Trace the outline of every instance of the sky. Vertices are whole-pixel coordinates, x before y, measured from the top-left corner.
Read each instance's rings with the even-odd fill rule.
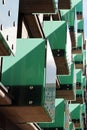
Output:
[[[84,23],[84,29],[85,35],[85,39],[87,39],[87,0],[83,0],[83,11]]]

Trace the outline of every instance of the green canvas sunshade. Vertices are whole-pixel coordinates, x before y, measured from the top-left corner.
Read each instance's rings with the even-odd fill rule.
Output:
[[[77,47],[81,47],[82,48],[83,41],[83,37],[82,33],[78,33],[77,36]]]
[[[76,90],[76,101],[73,101],[73,103],[82,103],[80,104],[84,103],[84,90],[82,89],[78,89],[80,90]]]
[[[26,85],[32,84],[35,85],[43,85],[44,81],[44,72],[45,56],[45,41],[41,39],[18,39],[17,42],[17,46],[16,55],[14,56],[7,57],[3,57],[2,75],[2,76],[1,80],[4,85],[13,85],[11,86],[23,85],[21,86]]]
[[[83,65],[87,64],[86,63],[86,50],[83,50]]]
[[[67,32],[67,26],[65,21],[44,21],[43,25],[43,29],[45,34],[45,36],[49,42],[51,47],[54,58],[56,64],[57,70],[57,74],[67,74],[69,73],[69,69],[66,55],[68,54],[67,51],[67,44],[66,46],[67,42],[66,44],[67,40],[66,42],[67,38],[66,40]],[[61,37],[62,35],[62,39]],[[62,65],[61,63],[62,61]]]
[[[84,88],[85,90],[86,86],[86,76],[82,76],[82,88]]]
[[[73,55],[73,59],[74,61],[83,62],[83,53],[81,54],[75,54]]]
[[[75,104],[76,103],[72,104],[69,104],[69,108],[70,116],[72,120],[73,124],[74,122],[75,128],[80,128],[81,126],[81,115],[80,117],[81,113],[81,107],[79,103]]]
[[[9,94],[11,95],[12,99],[12,103],[11,107],[8,106],[0,109],[2,111],[9,111],[9,114],[12,110],[13,112],[12,114],[11,112],[11,117],[8,117],[12,119],[12,116],[15,120],[15,116],[18,114],[19,115],[17,121],[18,122],[34,122],[41,121],[39,122],[46,121],[50,121],[54,119],[55,105],[55,96],[56,76],[56,69],[55,64],[50,47],[48,49],[48,42],[47,45],[47,49],[45,49],[46,43],[47,42],[43,39],[17,39],[17,47],[16,54],[15,56],[3,57],[2,72],[1,78],[1,82],[7,87],[9,86]],[[50,60],[48,56],[48,55],[48,51],[50,55]],[[20,114],[23,118],[19,118]],[[48,64],[50,64],[49,61],[51,61],[51,66]],[[27,114],[32,115],[27,117]],[[51,69],[50,71],[47,69]],[[52,78],[52,74],[54,75]],[[22,110],[24,111],[22,114]],[[54,71],[51,70],[55,69],[54,70]],[[35,112],[35,114],[32,113]],[[47,50],[49,49],[50,51]],[[52,67],[54,68],[49,68]],[[39,113],[36,112],[38,111]],[[51,78],[50,76],[51,74]],[[31,110],[32,108],[32,112]],[[39,116],[40,114],[40,118]]]
[[[73,122],[69,122],[69,130],[75,129]]]
[[[84,30],[84,20],[83,19],[81,20],[77,20],[78,28],[78,32],[81,32],[79,31],[83,32]]]
[[[59,98],[64,98],[68,100],[74,100],[75,98],[75,92],[76,94],[75,89],[76,78],[75,71],[75,67],[73,63],[71,65],[71,70],[69,75],[60,75],[57,77],[59,81],[60,85],[60,86],[56,91],[56,97]]]
[[[69,104],[69,110],[71,119],[80,119],[80,104],[79,103],[77,104]]]
[[[76,69],[83,69],[83,53],[79,54],[73,54],[73,61],[75,64]]]
[[[69,27],[71,40],[72,46],[73,47],[77,46],[76,45],[77,37],[77,24],[76,11],[73,9],[69,10],[60,10],[61,15],[62,19],[63,20],[64,20],[68,23]]]
[[[61,15],[62,19],[63,20],[67,21],[69,26],[74,26],[75,22],[75,10],[71,9],[72,10],[60,10]]]
[[[62,99],[55,99],[55,120],[54,121],[49,123],[49,122],[38,123],[40,124],[38,125],[42,128],[46,128],[44,129],[49,128],[64,128],[64,99],[60,98]]]
[[[76,91],[76,96],[77,94],[82,95],[83,101],[84,99],[84,90],[83,89],[77,90]]]
[[[66,50],[66,32],[67,28],[66,23],[65,21],[44,21],[43,25],[43,29],[46,37],[49,41],[51,48],[52,49],[62,49]],[[61,37],[62,35],[62,39]]]
[[[86,114],[86,104],[84,103],[82,104],[81,105],[81,109],[83,114]]]
[[[76,69],[76,89],[81,89],[82,87],[82,70],[80,69]]]
[[[71,0],[71,8],[75,8],[76,10],[76,12],[82,12],[83,10],[83,5],[82,7],[83,3],[82,5],[82,0]]]

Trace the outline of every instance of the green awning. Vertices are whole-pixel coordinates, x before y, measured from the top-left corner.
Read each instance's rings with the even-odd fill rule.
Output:
[[[78,82],[82,83],[82,69],[76,69],[76,82]]]
[[[79,94],[77,95],[82,95],[83,100],[84,98],[84,90],[80,89],[81,90],[76,90],[76,95]]]
[[[80,119],[80,104],[69,104],[69,108],[70,114],[71,119]]]
[[[79,62],[83,62],[83,53],[81,54],[73,54],[73,61],[76,62],[76,61]]]
[[[75,8],[77,12],[82,12],[83,8],[82,7],[83,3],[82,5],[82,0],[71,0],[71,8]]]
[[[75,129],[74,126],[75,125],[71,122],[69,122],[69,130],[71,130]]]
[[[81,47],[82,49],[83,37],[82,33],[78,33],[77,36],[77,47]]]
[[[17,46],[16,55],[14,56],[7,57],[3,57],[2,75],[2,76],[1,80],[4,85],[13,85],[11,86],[20,85],[27,85],[31,84],[36,85],[43,85],[44,79],[44,72],[45,56],[45,41],[42,39],[18,39],[17,42]]]
[[[82,106],[81,107],[82,113],[86,114],[86,104],[84,103],[80,105]]]
[[[66,22],[64,21],[44,21],[43,25],[43,29],[46,37],[49,41],[50,45],[52,49],[64,49],[65,51],[66,47],[66,35],[67,29]],[[62,39],[61,37],[62,35]]]
[[[15,56],[3,57],[2,71],[2,75],[1,82],[7,87],[9,86],[10,91],[9,92],[12,96],[12,104],[9,110],[11,109],[18,114],[19,112],[20,107],[19,106],[21,106],[21,109],[27,110],[28,108],[32,109],[32,112],[30,111],[29,110],[28,114],[34,112],[33,111],[33,109],[36,113],[36,115],[34,117],[36,116],[37,118],[38,114],[38,113],[42,112],[41,116],[40,121],[45,121],[45,117],[46,119],[46,121],[50,121],[54,119],[55,109],[55,95],[56,79],[54,80],[56,77],[56,70],[53,72],[46,70],[48,67],[48,65],[50,70],[54,69],[50,67],[48,63],[51,61],[52,58],[51,67],[53,67],[56,69],[54,60],[52,54],[50,47],[50,60],[49,59],[48,55],[44,55],[47,54],[48,54],[48,46],[46,46],[46,41],[43,39],[17,39],[17,47],[16,54]],[[27,116],[25,112],[25,121],[26,120],[30,120],[32,121],[32,119],[36,122],[36,118],[34,120],[33,118],[31,119],[31,117],[27,118],[26,117]],[[51,76],[51,80],[48,79],[51,73],[55,76],[52,78]],[[38,110],[38,106],[40,111],[41,112],[37,112]],[[20,114],[19,114],[18,119],[19,121],[19,118]],[[15,117],[17,115],[14,115],[14,119]],[[23,120],[21,119],[20,118],[21,121],[20,122]],[[16,106],[16,108],[13,107]],[[26,108],[23,107],[27,106],[26,107]],[[32,106],[32,108],[29,107]],[[8,108],[9,107],[5,108],[8,109]],[[48,78],[47,76],[48,73]],[[53,82],[50,81],[52,80]],[[44,112],[44,117],[43,115]],[[46,63],[46,67],[45,65]]]
[[[75,68],[74,64],[71,64],[71,69],[69,70],[71,70],[69,75],[61,75],[57,76],[59,83],[60,84],[56,91],[56,97],[59,98],[65,98],[67,100],[75,100],[76,92],[75,86],[76,80]]]
[[[60,10],[61,16],[63,21],[64,19],[67,23],[68,22],[69,27],[70,26],[74,26],[75,22],[75,10],[71,9],[72,10]]]
[[[81,20],[77,20],[78,28],[78,30],[84,30],[84,20],[82,18]]]
[[[39,123],[39,126],[42,128],[62,128],[60,127],[64,128],[64,99],[56,99],[55,102],[55,118],[54,122],[47,122]]]
[[[86,88],[86,76],[82,76],[82,87],[85,88]]]

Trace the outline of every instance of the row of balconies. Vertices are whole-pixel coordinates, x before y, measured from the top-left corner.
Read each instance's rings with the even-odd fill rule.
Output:
[[[7,4],[4,0],[0,5],[1,9],[0,12],[4,9],[7,11],[3,14],[7,18],[1,18],[0,29],[0,53],[1,57],[0,66],[0,113],[10,120],[19,127],[23,130],[26,129],[33,129],[32,124],[35,128],[34,122],[38,123],[38,126],[45,130],[52,129],[66,129],[70,130],[75,129],[83,129],[85,124],[86,119],[85,115],[86,113],[85,98],[84,90],[86,90],[86,78],[84,72],[83,73],[86,60],[86,52],[83,48],[84,44],[84,29],[82,9],[82,0],[68,0],[66,3],[65,0],[53,1],[51,0],[47,2],[42,0],[42,2],[39,0],[36,2],[35,0],[31,1],[26,0],[16,1],[16,6],[9,7],[10,0]],[[16,10],[14,16],[12,10]],[[7,26],[6,20],[8,24]]]

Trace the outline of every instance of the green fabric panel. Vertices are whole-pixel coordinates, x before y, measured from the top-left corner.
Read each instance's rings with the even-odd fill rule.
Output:
[[[82,105],[81,103],[82,113],[86,113],[86,104],[84,102]]]
[[[81,88],[80,90],[76,90],[76,94],[81,94],[83,97],[83,90]]]
[[[53,122],[47,122],[39,123],[39,126],[42,128],[51,128],[60,127],[64,127],[64,99],[55,99],[55,121]]]
[[[77,47],[82,47],[83,39],[82,33],[78,33],[77,36]]]
[[[72,130],[73,128],[73,123],[71,122],[69,122],[69,130]]]
[[[80,69],[76,69],[76,82],[81,82],[82,84],[82,70]]]
[[[86,88],[86,76],[82,76],[82,86]]]
[[[79,54],[73,54],[73,60],[76,61],[83,61],[83,53]]]
[[[71,8],[75,8],[77,12],[78,11],[82,12],[82,0],[71,0]]]
[[[65,107],[64,103],[64,99],[56,99],[55,104],[56,108],[55,119],[55,126],[58,127],[64,127],[64,108],[65,110],[64,105]]]
[[[6,57],[3,58],[2,75],[2,79],[1,80],[4,85],[14,85],[12,86],[19,85],[27,85],[31,84],[36,85],[43,85],[44,79],[44,72],[45,56],[45,41],[42,39],[18,39],[17,42],[17,47],[16,56],[12,56]]]
[[[75,20],[75,10],[71,9],[72,10],[60,10],[62,18],[62,20],[63,20],[67,21],[69,26],[74,26]]]
[[[74,64],[71,64],[71,73],[68,75],[59,75],[58,78],[60,82],[60,84],[73,84],[74,78]]]
[[[66,22],[64,21],[44,21],[44,29],[43,27],[46,38],[48,38],[50,45],[52,49],[64,49],[65,51],[66,47],[66,35],[67,29]],[[61,37],[62,35],[62,39]]]
[[[84,31],[84,20],[83,19],[81,20],[77,20],[78,25],[78,29],[82,29],[81,30],[83,29]]]
[[[78,12],[82,12],[83,10],[82,6],[83,8],[82,0],[80,0],[80,1],[76,6],[76,11]]]
[[[80,104],[69,104],[69,108],[71,119],[80,119]]]

